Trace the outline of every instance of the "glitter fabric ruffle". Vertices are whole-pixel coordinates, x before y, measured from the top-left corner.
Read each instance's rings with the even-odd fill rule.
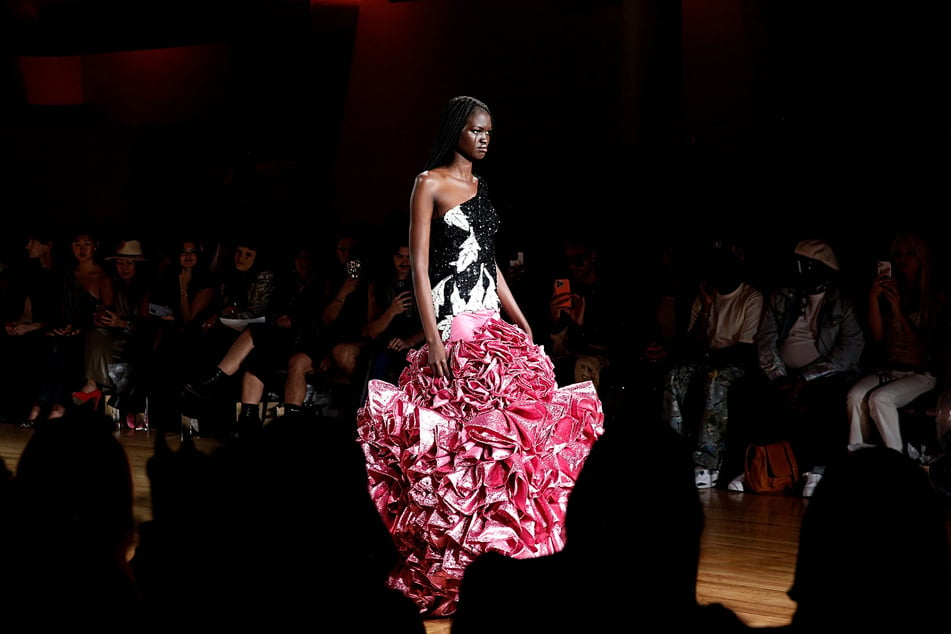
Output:
[[[366,405],[357,413],[358,437],[367,459],[370,494],[400,551],[401,563],[391,574],[388,583],[412,598],[427,617],[449,617],[455,610],[458,586],[467,565],[482,552],[497,551],[519,559],[557,553],[564,545],[563,519],[568,495],[594,442],[603,432],[603,411],[591,381],[558,388],[550,359],[518,328],[499,319],[490,319],[469,340],[446,343],[454,378],[451,382],[435,377],[427,364],[427,346],[410,353],[398,387],[383,381],[371,381]]]

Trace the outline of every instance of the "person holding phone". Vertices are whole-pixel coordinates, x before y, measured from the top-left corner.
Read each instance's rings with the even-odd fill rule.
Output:
[[[532,331],[496,261],[495,238],[501,219],[489,196],[487,182],[476,170],[488,152],[494,121],[486,103],[465,95],[450,99],[442,110],[437,138],[424,170],[417,175],[410,198],[409,252],[417,307],[426,341],[419,349],[410,350],[398,386],[378,379],[368,382],[366,404],[357,411],[357,435],[366,456],[370,492],[401,556],[387,583],[413,599],[427,619],[453,615],[464,569],[481,554],[490,551],[521,559],[557,553],[563,546],[566,501],[587,455],[603,431],[603,411],[592,382],[558,388],[549,358],[532,339]]]
[[[626,348],[625,338],[633,331],[627,320],[631,312],[621,301],[630,295],[621,289],[603,270],[600,250],[595,241],[582,227],[571,227],[562,242],[563,277],[556,278],[549,302],[549,332],[551,353],[559,383],[565,385],[590,379],[600,391],[603,370],[610,366],[615,352]]]
[[[873,345],[869,351],[871,370],[851,387],[847,395],[849,418],[849,449],[854,450],[879,441],[886,446],[902,452],[906,451],[901,434],[899,410],[921,395],[934,389],[938,381],[938,358],[947,348],[936,340],[939,334],[938,318],[942,311],[934,285],[931,246],[923,236],[911,233],[895,235],[891,245],[889,262],[878,262],[877,274],[870,287],[866,327]]]

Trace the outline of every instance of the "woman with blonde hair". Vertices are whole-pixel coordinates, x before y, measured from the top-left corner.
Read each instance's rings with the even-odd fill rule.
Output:
[[[891,243],[889,267],[880,267],[869,292],[867,331],[875,347],[871,351],[871,371],[854,383],[847,395],[849,419],[849,450],[856,450],[880,439],[883,445],[901,452],[905,451],[900,428],[899,409],[937,386],[937,363],[941,355],[936,346],[938,314],[941,310],[939,296],[935,289],[930,246],[925,237],[914,233],[902,233],[895,236]]]

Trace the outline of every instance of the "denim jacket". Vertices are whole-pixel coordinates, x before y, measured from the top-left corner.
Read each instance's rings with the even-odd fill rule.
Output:
[[[839,289],[834,287],[827,290],[817,317],[818,338],[817,345],[820,355],[815,361],[799,370],[807,381],[837,373],[857,377],[861,371],[860,361],[864,346],[864,332],[857,316],[854,303],[843,295]],[[770,380],[787,375],[787,367],[780,353],[782,344],[800,315],[802,294],[795,289],[787,287],[775,290],[770,296],[768,304],[765,308],[757,337],[757,345],[760,366]]]

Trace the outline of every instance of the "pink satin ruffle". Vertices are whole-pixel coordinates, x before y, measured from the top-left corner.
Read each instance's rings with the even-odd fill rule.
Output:
[[[603,432],[603,409],[591,381],[558,388],[550,359],[519,328],[493,317],[473,332],[470,339],[446,343],[454,380],[436,379],[427,364],[427,346],[411,352],[399,386],[376,380],[370,382],[366,405],[357,414],[357,431],[367,462],[370,494],[401,554],[401,564],[391,573],[388,583],[413,599],[428,617],[445,617],[454,614],[459,583],[467,565],[483,552],[497,551],[519,559],[557,553],[564,546],[563,523],[568,494],[593,444]]]

